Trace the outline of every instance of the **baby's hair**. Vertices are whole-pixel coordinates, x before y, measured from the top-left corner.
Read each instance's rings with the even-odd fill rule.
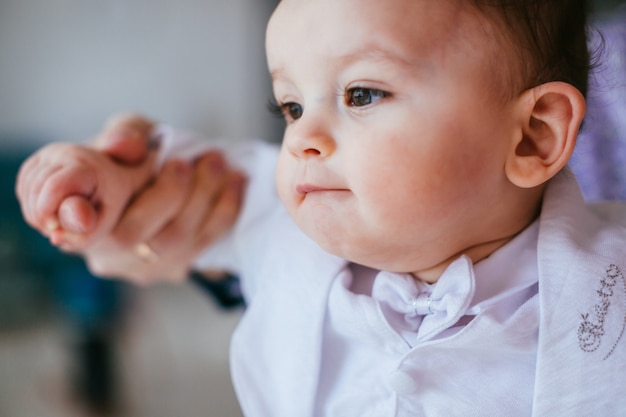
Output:
[[[560,81],[568,83],[580,90],[583,95],[587,94],[588,78],[592,65],[587,40],[588,23],[590,8],[587,0],[470,0],[477,10],[485,16],[503,36],[504,47],[517,53],[517,68],[510,68],[514,74],[508,74],[506,82],[514,85],[504,86],[506,96],[517,95],[522,91],[547,82]]]

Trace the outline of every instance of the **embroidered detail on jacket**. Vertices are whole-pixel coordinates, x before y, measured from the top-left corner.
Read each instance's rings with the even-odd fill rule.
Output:
[[[594,352],[600,347],[602,339],[605,334],[605,322],[611,306],[611,299],[615,293],[615,286],[621,283],[623,287],[624,294],[626,294],[626,281],[620,270],[616,265],[612,264],[606,271],[606,275],[600,281],[600,286],[596,292],[599,297],[599,301],[594,306],[591,312],[587,313],[581,315],[582,321],[578,328],[578,335],[579,345],[582,350],[586,352]],[[614,352],[626,329],[626,315],[622,322],[622,328],[615,342],[603,359],[606,360]]]

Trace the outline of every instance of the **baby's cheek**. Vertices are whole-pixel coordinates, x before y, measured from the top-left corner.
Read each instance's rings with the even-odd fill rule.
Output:
[[[412,205],[412,202],[415,197],[419,193],[408,177],[404,177],[400,174],[384,175],[384,173],[372,171],[365,176],[364,181],[359,185],[360,190],[356,192],[359,200],[366,204],[369,208],[379,212],[381,216],[392,216],[398,212],[402,212]]]
[[[288,161],[285,161],[285,158],[281,152],[277,166],[276,172],[275,183],[280,200],[291,214],[295,204],[295,187],[292,183],[291,178],[293,178],[292,170],[289,167]]]
[[[420,178],[418,174],[412,175],[408,172],[406,176],[396,175],[385,177],[372,178],[369,183],[369,187],[365,190],[360,199],[362,203],[360,207],[365,221],[382,229],[378,232],[389,236],[408,234],[413,229],[435,224],[447,216],[451,207],[456,207],[458,204],[446,204],[447,199],[445,188],[439,187],[437,183],[425,178]]]

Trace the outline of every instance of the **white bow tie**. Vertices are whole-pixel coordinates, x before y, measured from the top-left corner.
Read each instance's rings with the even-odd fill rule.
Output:
[[[372,289],[372,297],[379,301],[382,310],[392,327],[402,332],[417,333],[417,341],[428,340],[453,325],[465,314],[473,299],[475,290],[475,280],[472,262],[467,256],[463,255],[448,266],[438,281],[434,284],[427,284],[419,281],[409,275],[393,274],[382,272],[377,276]]]

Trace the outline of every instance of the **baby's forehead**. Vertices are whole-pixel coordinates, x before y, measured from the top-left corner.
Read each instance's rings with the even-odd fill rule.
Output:
[[[431,0],[320,0],[282,0],[274,12],[270,25],[275,21],[280,21],[284,25],[285,21],[292,23],[291,28],[301,35],[313,32],[317,35],[323,37],[325,27],[334,26],[344,27],[348,30],[359,28],[370,31],[372,35],[389,32],[404,31],[419,33],[426,36],[429,32],[438,33],[454,31],[458,26],[462,11],[468,9],[467,1]]]
[[[493,34],[486,29],[490,26],[484,17],[469,5],[468,1],[393,0],[282,0],[268,26],[268,57],[275,55],[289,56],[291,50],[306,50],[328,56],[342,56],[368,51],[387,51],[395,57],[405,57],[407,61],[423,60],[435,57],[443,58],[450,51],[462,51],[476,55],[488,51],[490,42],[496,48]]]

